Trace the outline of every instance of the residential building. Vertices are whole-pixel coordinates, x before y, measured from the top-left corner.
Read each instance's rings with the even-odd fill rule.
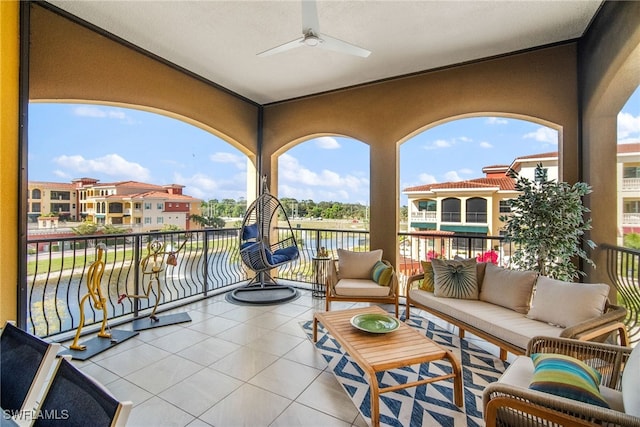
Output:
[[[509,165],[496,165],[483,168],[485,177],[462,181],[429,184],[405,188],[402,192],[408,196],[409,231],[439,231],[470,235],[474,234],[496,236],[501,235],[504,224],[499,217],[508,214],[510,210],[507,200],[517,196],[513,179],[506,175],[509,169],[530,180],[549,179],[558,180],[558,152],[543,153],[518,157]],[[630,143],[617,145],[617,204],[618,244],[623,245],[624,234],[632,233],[640,233],[640,143]],[[541,176],[536,173],[538,163],[542,165]]]
[[[95,178],[78,178],[71,183],[29,182],[29,218],[37,219],[41,214],[56,213],[66,215],[69,220],[83,220],[102,225],[113,225],[131,229],[136,232],[143,232],[159,230],[165,225],[174,225],[183,229],[191,229],[193,225],[190,220],[191,214],[199,214],[201,200],[182,194],[184,186],[176,184],[162,186],[134,181],[124,181],[108,183],[101,183]]]
[[[55,214],[61,219],[76,221],[78,217],[77,204],[77,194],[74,184],[70,183],[40,182],[42,181],[28,181],[27,204],[27,220],[32,223],[38,222],[39,217]]]

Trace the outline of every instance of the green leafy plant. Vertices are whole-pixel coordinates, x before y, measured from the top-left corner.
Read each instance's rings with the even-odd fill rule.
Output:
[[[536,177],[542,177],[538,180],[532,181],[510,170],[510,176],[516,180],[515,187],[520,193],[518,197],[510,200],[511,214],[500,216],[501,220],[506,223],[505,230],[507,238],[516,244],[516,249],[511,258],[511,262],[519,268],[537,271],[542,275],[560,280],[571,281],[586,274],[573,263],[577,257],[596,267],[582,246],[583,242],[591,248],[595,248],[595,243],[584,238],[584,233],[592,228],[590,219],[585,220],[585,214],[590,211],[582,205],[582,197],[592,192],[588,184],[580,182],[571,185],[553,180],[547,180],[541,164],[536,167]]]

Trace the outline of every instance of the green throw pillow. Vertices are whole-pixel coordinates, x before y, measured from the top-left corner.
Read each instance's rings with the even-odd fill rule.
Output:
[[[610,408],[609,404],[605,401],[600,392],[599,385],[602,376],[598,371],[579,360],[569,356],[554,354],[545,354],[537,353],[531,355],[534,365],[534,373],[529,388],[535,390],[603,407]]]
[[[431,262],[434,272],[434,296],[439,297],[478,300],[479,290],[477,280],[476,259],[472,258],[467,260],[459,261],[432,259]]]
[[[383,261],[377,261],[372,269],[371,273],[372,279],[377,283],[382,286],[389,286],[392,277],[393,271],[393,267],[384,263]]]
[[[430,261],[423,261],[421,262],[424,274],[424,278],[420,284],[419,289],[429,292],[434,292],[434,271],[432,265]]]

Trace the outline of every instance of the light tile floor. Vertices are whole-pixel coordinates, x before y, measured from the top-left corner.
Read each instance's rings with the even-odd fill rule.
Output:
[[[303,332],[300,323],[312,319],[315,311],[324,310],[324,299],[312,298],[311,291],[300,290],[300,298],[284,304],[264,306],[237,305],[227,302],[223,294],[173,310],[190,314],[191,322],[142,331],[136,336],[84,362],[74,361],[83,371],[103,384],[120,400],[131,400],[134,405],[127,426],[213,426],[217,427],[250,426],[296,427],[311,426],[363,426],[367,424]],[[358,304],[334,303],[332,310],[350,308]],[[130,323],[115,328],[132,330]]]

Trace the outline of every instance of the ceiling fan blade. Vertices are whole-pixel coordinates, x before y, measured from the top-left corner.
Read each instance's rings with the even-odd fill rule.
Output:
[[[324,41],[317,46],[324,49],[325,49],[343,53],[358,56],[365,58],[371,54],[371,51],[357,46],[353,44],[323,34],[319,37]]]
[[[289,50],[302,46],[303,46],[304,36],[275,47],[266,50],[257,54],[257,56],[262,57],[268,56]]]
[[[303,34],[312,33],[318,35],[320,34],[319,23],[316,0],[302,0],[302,30]]]

